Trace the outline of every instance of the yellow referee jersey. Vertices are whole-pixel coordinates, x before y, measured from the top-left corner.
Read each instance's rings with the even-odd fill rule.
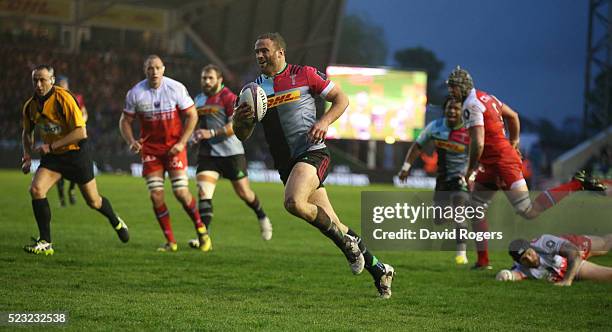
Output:
[[[85,127],[85,123],[80,109],[74,96],[69,91],[58,86],[54,86],[47,95],[43,97],[33,96],[25,102],[22,113],[23,127],[28,134],[36,128],[45,144],[50,144],[64,137],[74,129],[80,127]],[[81,148],[76,144],[72,144],[55,149],[51,152],[54,154],[60,154],[70,150],[77,150]]]

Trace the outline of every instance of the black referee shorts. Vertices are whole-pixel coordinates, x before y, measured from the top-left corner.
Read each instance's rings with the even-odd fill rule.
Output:
[[[94,179],[93,161],[88,150],[82,146],[80,150],[74,150],[59,154],[52,154],[50,153],[42,156],[39,168],[42,167],[61,174],[67,180],[80,184],[85,184]]]

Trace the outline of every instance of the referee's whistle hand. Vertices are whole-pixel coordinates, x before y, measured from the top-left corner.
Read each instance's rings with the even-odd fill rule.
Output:
[[[21,169],[24,174],[28,174],[30,172],[31,164],[31,158],[27,157],[28,158],[24,157],[22,158]]]

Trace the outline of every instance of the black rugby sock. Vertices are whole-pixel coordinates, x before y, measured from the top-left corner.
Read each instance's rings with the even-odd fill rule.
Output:
[[[317,206],[317,214],[315,220],[312,224],[320,230],[323,234],[329,238],[335,243],[337,247],[343,250],[345,246],[343,239],[343,235],[336,225],[327,214],[321,207]]]
[[[256,213],[258,219],[262,219],[266,217],[266,215],[259,201],[257,196],[255,196],[254,200],[251,202],[246,204]]]
[[[115,227],[120,223],[115,213],[109,200],[106,198],[102,196],[102,204],[100,208],[96,210],[104,215],[108,220],[113,227]]]
[[[363,241],[353,230],[349,228],[347,234],[358,238],[358,246],[364,257],[366,270],[371,274],[374,280],[379,280],[382,275],[384,275],[385,271],[384,265],[368,250]]]
[[[50,229],[51,213],[49,205],[47,198],[40,199],[32,199],[32,205],[36,221],[38,226],[40,239],[51,243],[51,233]]]
[[[212,221],[213,213],[213,209],[212,200],[210,199],[200,199],[199,202],[198,206],[201,219],[205,226],[206,226],[207,230],[211,230],[209,228]]]
[[[64,187],[65,182],[63,178],[61,178],[57,183],[57,187],[60,200],[61,201],[63,201],[65,196],[64,191]]]

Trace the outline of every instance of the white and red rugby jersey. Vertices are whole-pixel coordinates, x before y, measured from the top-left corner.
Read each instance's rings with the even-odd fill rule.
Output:
[[[466,129],[477,126],[484,126],[485,136],[484,149],[479,162],[486,164],[490,164],[496,162],[510,150],[514,150],[505,135],[505,131],[504,122],[501,113],[501,109],[504,104],[494,96],[473,88],[463,104],[463,117]]]
[[[156,89],[151,88],[146,79],[138,83],[131,89],[127,92],[125,107],[123,112],[130,116],[136,116],[140,119],[141,129],[140,136],[143,144],[142,151],[143,154],[161,155],[167,153],[173,145],[177,143],[183,132],[183,125],[180,115],[195,104],[184,85],[177,81],[164,76],[162,79],[160,87]]]

